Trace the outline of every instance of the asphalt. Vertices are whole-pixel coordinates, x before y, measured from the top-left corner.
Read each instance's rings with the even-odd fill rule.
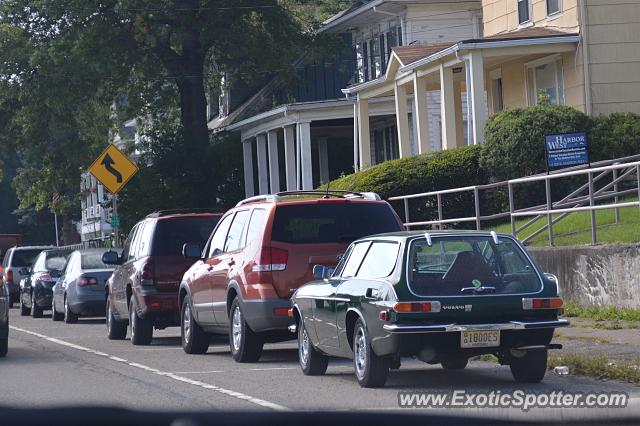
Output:
[[[599,381],[584,377],[560,376],[550,371],[541,384],[524,386],[514,383],[508,367],[488,362],[474,361],[463,371],[445,371],[439,366],[431,366],[416,360],[404,360],[401,370],[392,372],[384,389],[361,389],[355,378],[351,362],[347,360],[331,360],[327,375],[319,377],[305,377],[299,369],[295,342],[268,345],[261,360],[256,363],[238,364],[230,357],[228,343],[224,337],[216,337],[206,355],[186,355],[180,346],[179,329],[173,328],[155,332],[152,344],[146,347],[133,346],[128,339],[123,341],[107,341],[104,319],[80,319],[77,325],[19,316],[18,309],[11,309],[9,355],[0,361],[0,406],[40,408],[78,406],[106,406],[150,410],[223,410],[227,411],[322,410],[344,410],[409,411],[398,407],[398,391],[443,392],[459,389],[474,392],[498,391],[505,393],[520,389],[535,393],[556,391],[575,392],[623,391],[632,395],[628,408],[608,409],[533,409],[525,413],[519,409],[411,409],[412,413],[471,415],[522,418],[592,418],[599,416],[640,416],[640,388],[633,385],[609,381]]]

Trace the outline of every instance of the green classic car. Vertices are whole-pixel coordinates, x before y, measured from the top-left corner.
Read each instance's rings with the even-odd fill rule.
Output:
[[[298,333],[299,361],[305,375],[320,375],[326,372],[329,357],[343,357],[353,359],[357,379],[362,387],[384,386],[390,369],[399,369],[401,357],[412,356],[430,364],[441,364],[444,369],[464,369],[470,357],[486,354],[495,354],[502,365],[509,365],[516,382],[538,383],[546,373],[548,349],[560,349],[561,345],[551,344],[555,328],[569,325],[568,321],[559,317],[563,306],[556,277],[541,271],[518,240],[511,235],[470,231],[433,231],[428,233],[412,231],[377,235],[360,239],[351,244],[334,270],[317,264],[314,270],[315,281],[302,286],[293,294],[291,314],[296,322],[289,329]]]

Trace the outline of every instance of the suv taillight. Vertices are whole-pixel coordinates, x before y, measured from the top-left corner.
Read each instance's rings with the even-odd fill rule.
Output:
[[[150,257],[145,263],[142,268],[141,277],[141,285],[146,286],[151,286],[155,285],[155,279],[154,266],[153,262]]]
[[[281,271],[286,269],[288,258],[288,253],[286,250],[272,247],[262,247],[262,248],[258,262],[252,267],[252,272],[262,272]]]

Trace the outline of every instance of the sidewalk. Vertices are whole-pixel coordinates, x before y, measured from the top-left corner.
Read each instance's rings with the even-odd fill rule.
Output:
[[[571,326],[556,330],[553,342],[563,344],[563,349],[558,352],[564,355],[573,354],[594,357],[604,355],[611,361],[622,360],[640,364],[640,329],[636,328],[609,329],[599,328],[592,328],[597,321],[581,318],[569,318]],[[597,323],[607,326],[613,325],[614,321],[602,321]],[[629,323],[620,322],[624,327],[628,327]]]

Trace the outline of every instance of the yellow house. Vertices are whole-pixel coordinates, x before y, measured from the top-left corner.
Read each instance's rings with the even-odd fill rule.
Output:
[[[356,101],[354,125],[357,129],[356,149],[360,168],[371,166],[371,148],[369,125],[369,104],[377,98],[393,97],[395,103],[399,151],[400,157],[411,155],[410,126],[415,122],[418,153],[483,142],[483,130],[487,117],[504,109],[533,105],[544,99],[553,103],[569,105],[589,114],[598,115],[618,111],[640,112],[640,0],[482,0],[483,35],[474,39],[442,41],[437,44],[417,44],[395,47],[383,75],[376,79],[345,88],[343,92]],[[440,123],[436,125],[429,118],[427,92],[440,91]],[[440,135],[440,146],[434,147],[429,141],[434,132]],[[463,123],[462,98],[466,94],[466,127]]]

